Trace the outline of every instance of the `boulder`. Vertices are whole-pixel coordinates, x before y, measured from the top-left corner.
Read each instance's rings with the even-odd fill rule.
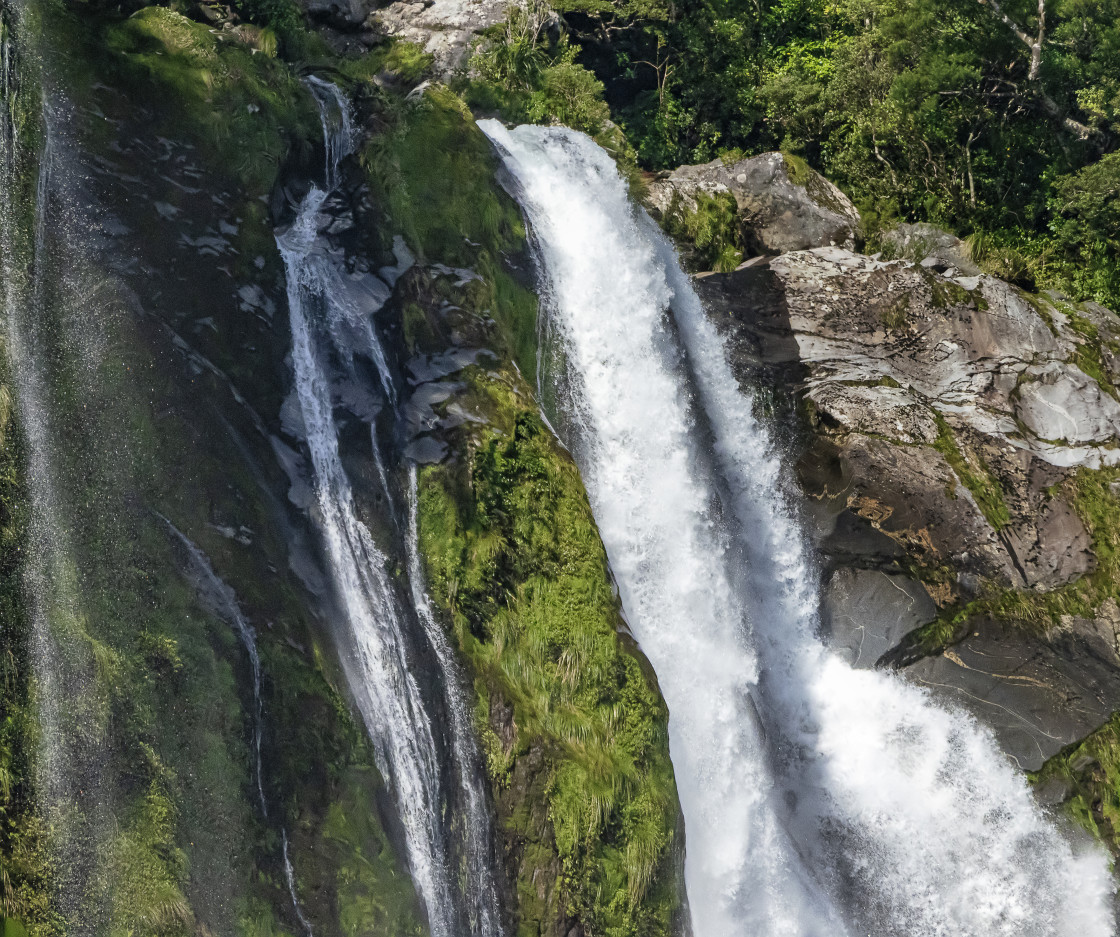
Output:
[[[371,0],[301,0],[301,4],[309,16],[317,22],[340,30],[351,31],[362,28],[376,4]]]
[[[923,266],[951,275],[975,276],[981,273],[981,269],[973,262],[968,246],[954,235],[928,223],[907,224],[903,223],[883,235],[881,239],[886,253],[917,262]]]
[[[771,254],[832,245],[854,249],[859,238],[860,216],[854,205],[837,187],[797,158],[774,152],[728,164],[718,159],[703,165],[685,166],[659,176],[649,183],[647,201],[651,209],[663,218],[675,212],[696,211],[698,196],[731,193],[738,208],[743,244],[751,254]]]
[[[433,57],[433,74],[445,79],[467,65],[473,40],[484,30],[505,20],[512,0],[402,0],[397,1],[375,11],[369,17],[368,24],[378,34],[417,44]]]

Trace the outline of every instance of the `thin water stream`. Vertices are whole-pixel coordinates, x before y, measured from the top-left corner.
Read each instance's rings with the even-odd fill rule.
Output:
[[[404,831],[409,866],[426,911],[432,937],[466,934],[496,937],[500,929],[487,806],[458,673],[446,638],[432,617],[424,590],[415,545],[415,520],[411,512],[406,532],[412,610],[404,604],[390,577],[387,558],[359,517],[339,448],[339,429],[335,422],[332,366],[354,374],[356,355],[373,362],[388,406],[394,408],[397,393],[371,317],[386,297],[348,283],[322,232],[330,222],[323,209],[339,181],[339,163],[350,151],[352,132],[347,102],[337,86],[313,77],[307,83],[320,106],[326,140],[325,190],[314,186],[303,200],[290,227],[276,236],[287,273],[295,382],[314,473],[317,523],[323,538],[354,653],[349,679],[384,774],[393,792]],[[441,689],[435,705],[446,712],[458,791],[444,791],[441,781],[438,713],[422,691],[409,652],[415,618],[436,661]],[[393,505],[387,472],[373,432],[372,452],[386,498]],[[444,823],[449,797],[457,804],[456,822]]]

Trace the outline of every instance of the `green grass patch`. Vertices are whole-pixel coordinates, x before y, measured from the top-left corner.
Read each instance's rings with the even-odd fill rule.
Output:
[[[1046,762],[1040,770],[1029,777],[1038,786],[1054,782],[1063,785],[1069,793],[1063,807],[1074,821],[1098,838],[1115,856],[1120,857],[1120,714],[1115,714],[1106,724],[1084,739],[1069,746]]]
[[[268,195],[282,166],[294,151],[306,160],[321,133],[314,103],[289,66],[268,54],[268,36],[253,27],[241,27],[237,33],[218,33],[163,6],[145,7],[123,21],[106,26],[103,41],[121,75],[180,134],[185,121],[193,135],[208,145],[214,164],[240,181],[250,195]]]
[[[1064,495],[1088,529],[1097,561],[1095,569],[1073,582],[1047,592],[1033,590],[988,588],[977,598],[960,607],[943,611],[937,620],[912,632],[903,642],[906,648],[919,649],[918,657],[936,653],[966,636],[968,621],[985,617],[1013,623],[1032,634],[1044,637],[1060,625],[1063,616],[1092,618],[1107,598],[1120,598],[1120,500],[1111,488],[1112,483],[1120,481],[1120,467],[1095,470],[1081,468],[1073,477],[1057,486],[1052,493]]]
[[[965,455],[961,450],[951,428],[939,414],[935,414],[939,432],[933,447],[943,455],[956,475],[973,496],[985,517],[997,532],[1009,523],[1010,515],[998,482],[980,459],[974,454]],[[949,491],[950,497],[955,497],[955,492]]]
[[[694,247],[695,251],[687,259],[691,267],[698,270],[733,271],[742,260],[743,252],[737,204],[733,195],[727,192],[712,195],[698,191],[695,196],[695,208],[688,208],[678,193],[674,193],[672,201],[663,218],[663,226],[671,236]]]
[[[478,370],[468,376],[473,408],[489,415],[491,424],[472,441],[469,463],[426,467],[420,476],[420,533],[434,599],[452,624],[462,652],[483,682],[479,715],[487,714],[490,694],[497,694],[512,706],[515,737],[507,751],[490,731],[487,755],[493,781],[504,785],[513,762],[533,745],[543,745],[549,763],[546,790],[549,817],[571,907],[592,931],[615,935],[667,935],[676,901],[669,854],[678,809],[667,745],[666,713],[658,694],[636,658],[624,650],[618,634],[619,607],[578,470],[549,434],[527,396]],[[537,845],[544,853],[528,867],[548,868],[548,845]],[[529,804],[512,822],[530,823]],[[519,881],[519,890],[536,891],[532,881]]]
[[[402,226],[404,237],[423,260],[454,265],[472,263],[477,255],[476,245],[483,245],[494,251],[519,248],[524,242],[525,231],[516,205],[498,191],[494,181],[496,163],[489,144],[463,102],[447,88],[432,88],[385,133],[371,138],[360,156],[375,192],[393,221]]]

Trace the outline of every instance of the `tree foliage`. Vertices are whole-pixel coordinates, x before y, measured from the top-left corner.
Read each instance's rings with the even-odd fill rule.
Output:
[[[843,186],[861,204],[869,230],[896,220],[928,220],[966,235],[975,232],[1027,258],[1031,283],[1055,285],[1114,303],[1120,298],[1111,286],[1118,260],[1115,185],[1118,171],[1109,154],[1120,136],[1120,0],[804,0],[679,0],[669,3],[628,0],[575,0],[561,9],[585,60],[605,82],[607,99],[646,168],[661,169],[732,153],[750,154],[776,149],[797,153]]]

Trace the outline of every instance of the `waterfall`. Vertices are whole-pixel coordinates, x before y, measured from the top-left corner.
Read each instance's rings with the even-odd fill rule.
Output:
[[[387,559],[359,517],[340,453],[338,427],[335,423],[333,369],[341,369],[350,383],[359,380],[354,357],[361,354],[374,363],[387,404],[395,407],[396,396],[391,374],[370,317],[389,296],[388,286],[370,275],[351,277],[321,231],[330,223],[322,210],[338,184],[339,163],[349,152],[352,132],[347,104],[337,86],[316,78],[307,79],[322,114],[327,157],[324,188],[313,187],[300,204],[294,222],[276,237],[286,268],[296,387],[315,478],[316,519],[328,553],[332,575],[354,651],[348,674],[361,714],[374,744],[379,765],[394,795],[403,827],[409,865],[427,916],[432,937],[448,937],[465,932],[483,937],[500,934],[496,893],[489,856],[489,820],[459,680],[447,642],[431,614],[423,589],[415,546],[415,518],[411,516],[408,533],[409,575],[416,614],[441,672],[453,755],[458,763],[466,874],[460,878],[455,848],[441,818],[447,803],[441,780],[436,719],[410,666],[410,616],[390,576]],[[393,505],[384,464],[374,434],[370,435],[373,454],[386,499]]]
[[[521,127],[509,132],[495,121],[484,121],[532,228],[541,271],[546,344],[541,363],[542,399],[556,399],[558,424],[580,465],[632,630],[656,672],[670,711],[670,743],[687,830],[686,883],[695,937],[742,935],[907,935],[911,937],[1102,936],[1113,933],[1110,872],[1101,852],[1066,837],[1034,802],[1025,780],[1000,753],[989,731],[894,674],[854,670],[818,641],[816,577],[783,464],[766,425],[753,418],[752,399],[735,382],[723,346],[664,235],[631,201],[611,158],[584,135],[561,128]]]
[[[56,190],[56,172],[64,162],[56,151],[55,116],[49,95],[33,86],[41,78],[30,35],[21,22],[22,5],[0,8],[0,281],[5,377],[11,382],[24,462],[22,467],[29,497],[28,546],[23,569],[23,590],[28,618],[32,700],[39,729],[33,767],[38,807],[45,822],[52,862],[51,899],[72,934],[95,933],[105,910],[92,897],[104,842],[111,824],[103,770],[105,703],[97,691],[94,662],[86,629],[67,511],[56,483],[60,458],[51,416],[52,402],[48,365],[67,327],[59,325],[59,308],[65,304],[65,287],[52,280],[69,248],[52,226],[65,201]]]

